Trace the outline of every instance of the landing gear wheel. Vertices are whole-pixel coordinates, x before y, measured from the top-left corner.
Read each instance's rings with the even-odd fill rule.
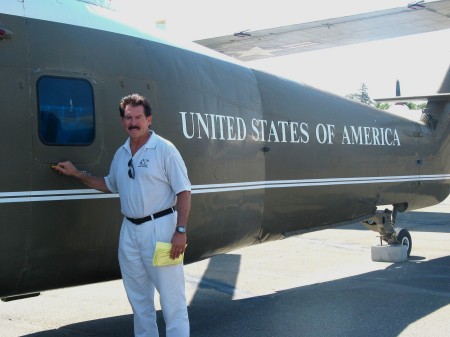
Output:
[[[408,258],[409,257],[411,252],[412,246],[412,241],[411,236],[408,230],[401,228],[397,228],[395,229],[396,233],[397,243],[401,245],[404,245],[408,247],[407,254]]]

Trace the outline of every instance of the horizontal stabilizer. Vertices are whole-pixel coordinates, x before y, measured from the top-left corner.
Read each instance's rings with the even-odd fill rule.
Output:
[[[416,96],[399,96],[388,98],[378,98],[374,99],[374,101],[379,102],[388,102],[403,103],[407,103],[413,101],[426,101],[430,102],[431,101],[450,100],[450,93],[443,93],[439,94],[424,95]]]

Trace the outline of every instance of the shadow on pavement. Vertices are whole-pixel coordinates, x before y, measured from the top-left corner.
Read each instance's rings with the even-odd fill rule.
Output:
[[[240,265],[239,255],[220,255],[211,259],[209,266],[189,307],[191,326],[191,336],[211,337],[252,336],[264,337],[281,336],[287,337],[294,336],[320,337],[327,336],[397,336],[409,325],[450,303],[450,256],[429,261],[411,260],[405,263],[391,265],[385,269],[355,276],[281,291],[273,294],[237,300],[232,300],[233,293]],[[52,330],[26,335],[30,337],[83,336],[110,336],[133,337],[132,315],[126,315],[68,325],[56,330]],[[157,312],[161,337],[165,336],[161,312]],[[254,282],[265,282],[262,278]]]

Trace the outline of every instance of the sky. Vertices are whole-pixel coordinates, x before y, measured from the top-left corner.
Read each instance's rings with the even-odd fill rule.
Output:
[[[450,63],[450,29],[442,31],[353,45],[247,62],[250,67],[260,69],[343,96],[359,91],[363,83],[367,86],[371,98],[395,96],[395,81],[400,79],[402,95],[419,95],[435,93]],[[209,0],[114,0],[116,8],[130,16],[143,25],[154,26],[157,21],[164,20],[164,30],[182,40],[192,41],[211,37],[228,35],[245,30],[256,30],[355,14],[390,8],[406,6],[411,0],[280,0],[274,1],[242,0],[213,1]]]

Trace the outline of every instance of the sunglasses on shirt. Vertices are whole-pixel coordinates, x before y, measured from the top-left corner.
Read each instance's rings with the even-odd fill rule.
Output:
[[[128,175],[131,179],[135,179],[135,170],[133,165],[132,158],[131,158],[128,163]]]

